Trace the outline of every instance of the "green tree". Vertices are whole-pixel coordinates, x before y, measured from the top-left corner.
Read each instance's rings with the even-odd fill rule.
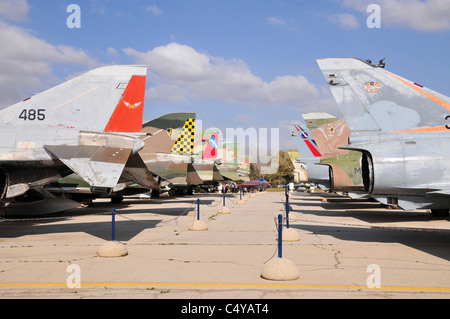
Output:
[[[256,163],[251,163],[250,166],[250,171],[249,176],[250,180],[254,180],[259,179],[261,178],[261,174],[260,165]]]
[[[265,175],[266,180],[268,180],[273,185],[275,185],[279,183],[288,183],[292,181],[293,181],[294,177],[293,173],[294,169],[294,167],[287,151],[284,151],[280,150],[279,153],[279,164],[277,173]]]

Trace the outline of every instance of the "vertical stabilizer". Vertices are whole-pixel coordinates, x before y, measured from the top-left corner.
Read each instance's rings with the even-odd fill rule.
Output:
[[[116,108],[121,106],[127,109],[126,105],[118,105],[124,95],[125,91],[132,91],[128,86],[131,81],[133,90],[142,91],[142,84],[144,88],[147,66],[118,65],[97,68],[22,101],[0,111],[0,124],[4,125],[29,126],[40,126],[60,128],[72,128],[80,130],[103,132],[110,121]],[[143,105],[135,106],[142,101],[123,100],[128,103],[134,104],[136,110],[142,112]],[[113,129],[122,130],[124,126],[118,126]],[[139,86],[135,86],[135,82],[139,82]],[[133,96],[136,92],[128,92]],[[143,96],[144,92],[138,94]]]
[[[110,120],[106,126],[104,132],[140,132],[142,128],[144,106],[145,92],[146,76],[133,76],[131,79],[113,113]]]
[[[450,98],[426,88],[421,85],[384,70],[384,64],[381,60],[379,66],[354,58],[329,58],[316,60],[333,95],[344,117],[352,132],[370,131],[383,132],[415,132],[448,131],[446,125],[450,124],[448,115],[450,111]]]

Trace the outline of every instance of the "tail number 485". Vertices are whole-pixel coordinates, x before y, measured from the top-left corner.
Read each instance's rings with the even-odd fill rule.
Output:
[[[30,121],[38,120],[41,121],[45,120],[45,109],[23,109],[19,116],[19,119],[23,119],[25,121],[29,120]]]

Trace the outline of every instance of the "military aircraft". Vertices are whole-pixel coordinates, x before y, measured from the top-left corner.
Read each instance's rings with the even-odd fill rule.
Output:
[[[330,188],[330,168],[326,165],[320,165],[321,154],[316,143],[307,127],[298,122],[298,123],[288,125],[288,129],[293,139],[297,149],[300,154],[300,158],[295,160],[306,165],[306,172],[308,180],[311,183],[317,184],[320,188],[325,190]]]
[[[192,194],[192,186],[202,184],[203,181],[195,170],[192,165],[192,158],[194,150],[194,140],[196,113],[170,113],[165,115],[144,124],[142,131],[150,135],[142,138],[146,145],[139,153],[149,171],[151,171],[158,180],[159,188],[152,188],[152,196],[157,196],[167,188],[170,196],[180,195],[185,193]]]
[[[94,191],[109,191],[115,187],[131,155],[136,153],[144,146],[143,142],[130,134],[139,128],[135,124],[142,121],[146,74],[147,70],[146,66],[127,66],[117,65],[97,68],[6,108],[0,111],[0,199],[7,209],[11,202],[28,202],[33,200],[55,198],[42,186],[75,172],[87,182]],[[45,210],[50,213],[51,207],[46,205]],[[127,134],[108,133],[112,131],[125,133]]]
[[[361,152],[353,151],[338,148],[347,145],[348,139],[350,135],[350,129],[345,121],[327,113],[321,112],[302,113],[303,119],[319,149],[322,156],[319,163],[330,166],[330,191],[348,194],[351,198],[358,198],[364,196],[361,169]]]
[[[378,201],[388,205],[396,205],[405,210],[422,209],[431,209],[432,214],[439,216],[448,216],[450,205],[450,147],[448,142],[450,137],[450,98],[385,70],[385,62],[382,58],[377,65],[368,60],[364,61],[356,58],[326,58],[316,60],[351,132],[347,146],[341,148],[362,152],[361,163],[364,190]]]
[[[193,185],[201,184],[202,180],[198,176],[194,169],[190,167],[192,154],[191,141],[194,136],[196,113],[169,113],[143,124],[140,136],[145,145],[138,153],[132,155],[126,165],[120,183],[109,193],[103,194],[93,192],[89,185],[76,174],[70,175],[54,183],[46,185],[46,189],[52,193],[63,194],[67,197],[86,204],[91,204],[93,199],[101,197],[108,197],[114,202],[122,201],[124,195],[135,195],[151,191],[152,197],[157,197],[163,192],[167,191],[172,196],[188,193]],[[142,183],[138,181],[144,177],[148,180],[153,180],[155,184]],[[136,165],[130,165],[131,161]],[[145,177],[150,174],[151,178]]]

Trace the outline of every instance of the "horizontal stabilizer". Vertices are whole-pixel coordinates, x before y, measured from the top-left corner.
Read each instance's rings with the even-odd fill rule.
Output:
[[[123,171],[122,175],[122,179],[136,183],[143,187],[155,189],[160,188],[157,182],[143,161],[139,153],[137,153],[130,156]]]
[[[99,187],[114,188],[118,182],[126,163],[131,153],[131,149],[112,147],[103,147],[84,145],[49,145],[44,147],[47,151],[51,153],[60,160],[74,172],[84,179],[92,187]]]

